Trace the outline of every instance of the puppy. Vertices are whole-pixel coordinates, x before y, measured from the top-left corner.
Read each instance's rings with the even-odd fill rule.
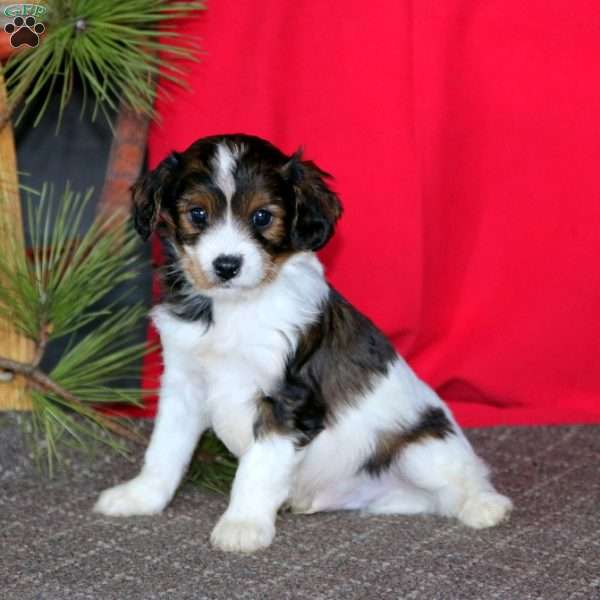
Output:
[[[173,153],[133,186],[134,225],[145,240],[157,227],[165,244],[166,264],[163,274],[164,298],[151,314],[162,340],[164,365],[157,419],[141,472],[136,478],[101,493],[94,509],[102,514],[123,516],[159,513],[169,503],[182,479],[199,438],[209,427],[240,460],[228,507],[211,534],[212,545],[223,550],[249,552],[268,546],[274,538],[276,514],[283,504],[300,513],[356,508],[372,514],[408,514],[429,513],[455,517],[472,528],[493,527],[509,514],[511,501],[493,489],[486,466],[476,455],[440,397],[414,374],[381,332],[327,283],[315,252],[329,241],[342,208],[329,184],[327,174],[297,153],[289,157],[265,140],[245,135],[222,135],[198,140],[182,153]]]

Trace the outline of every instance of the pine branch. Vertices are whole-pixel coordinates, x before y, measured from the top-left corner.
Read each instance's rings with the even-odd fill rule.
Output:
[[[62,387],[54,381],[34,364],[29,364],[0,357],[0,370],[10,373],[18,374],[24,376],[30,385],[39,391],[44,394],[48,393],[53,394],[74,405],[85,406],[85,402],[72,393]],[[116,434],[131,441],[140,441],[140,435],[99,413],[95,419],[101,422],[102,426]]]
[[[49,339],[49,335],[52,328],[49,324],[44,324],[40,329],[40,333],[37,344],[36,350],[33,361],[32,366],[35,368],[39,367],[44,355]]]
[[[21,362],[0,356],[0,372],[23,376],[32,392],[34,421],[40,425],[35,429],[45,440],[50,468],[59,451],[58,439],[66,432],[84,448],[92,439],[102,439],[92,429],[97,426],[111,433],[114,437],[101,440],[117,447],[120,439],[139,440],[140,436],[113,418],[98,411],[93,405],[100,403],[137,403],[140,389],[117,387],[114,382],[127,380],[134,372],[134,367],[149,349],[145,343],[133,343],[130,333],[146,312],[142,306],[126,304],[119,308],[115,302],[100,309],[98,303],[119,285],[132,279],[135,274],[134,264],[138,261],[135,234],[122,222],[116,227],[106,228],[106,219],[96,219],[84,234],[79,233],[82,214],[91,193],[81,196],[66,188],[55,211],[51,188],[44,187],[39,194],[29,198],[27,214],[33,247],[29,259],[16,249],[18,231],[5,226],[5,245],[12,261],[0,260],[0,314],[35,343],[35,352],[30,362]],[[70,342],[50,374],[40,367],[49,343],[60,337]],[[94,329],[76,341],[72,334],[95,322]],[[71,412],[84,417],[82,425],[72,420]],[[0,196],[0,220],[3,214]]]

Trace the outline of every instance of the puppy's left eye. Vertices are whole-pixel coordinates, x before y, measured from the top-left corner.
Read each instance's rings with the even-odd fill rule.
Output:
[[[260,229],[264,228],[271,224],[273,217],[272,213],[264,209],[260,209],[255,211],[252,215],[252,222],[254,226]]]

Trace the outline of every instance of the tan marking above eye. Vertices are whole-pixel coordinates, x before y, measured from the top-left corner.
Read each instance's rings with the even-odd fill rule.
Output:
[[[257,211],[262,210],[269,212],[273,217],[273,222],[277,219],[283,219],[285,212],[282,207],[278,205],[273,203],[258,206],[251,211],[248,216],[251,220],[253,216]]]
[[[191,196],[182,196],[177,202],[177,209],[179,213],[186,213],[195,208],[203,208],[210,214],[215,210],[215,203],[209,194],[198,194]]]
[[[264,208],[268,205],[272,204],[272,198],[269,194],[262,192],[255,192],[244,195],[243,202],[241,206],[243,212],[249,215],[261,208]]]
[[[190,212],[195,208],[201,208],[205,210],[208,216],[207,224],[213,220],[214,211],[214,207],[211,206],[210,197],[207,193],[202,195],[186,196],[182,196],[177,202],[177,211],[179,215],[179,226],[184,233],[196,235],[199,230],[198,224],[194,223]]]
[[[282,216],[284,213],[284,209],[279,199],[264,191],[254,191],[244,193],[236,207],[234,204],[234,211],[238,214],[240,218],[247,219],[255,212],[260,209],[267,210],[275,216]]]

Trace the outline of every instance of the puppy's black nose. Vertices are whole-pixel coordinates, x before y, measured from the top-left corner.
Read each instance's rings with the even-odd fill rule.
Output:
[[[235,255],[219,255],[213,262],[214,271],[221,280],[226,281],[235,277],[240,271],[242,263],[242,257]]]

